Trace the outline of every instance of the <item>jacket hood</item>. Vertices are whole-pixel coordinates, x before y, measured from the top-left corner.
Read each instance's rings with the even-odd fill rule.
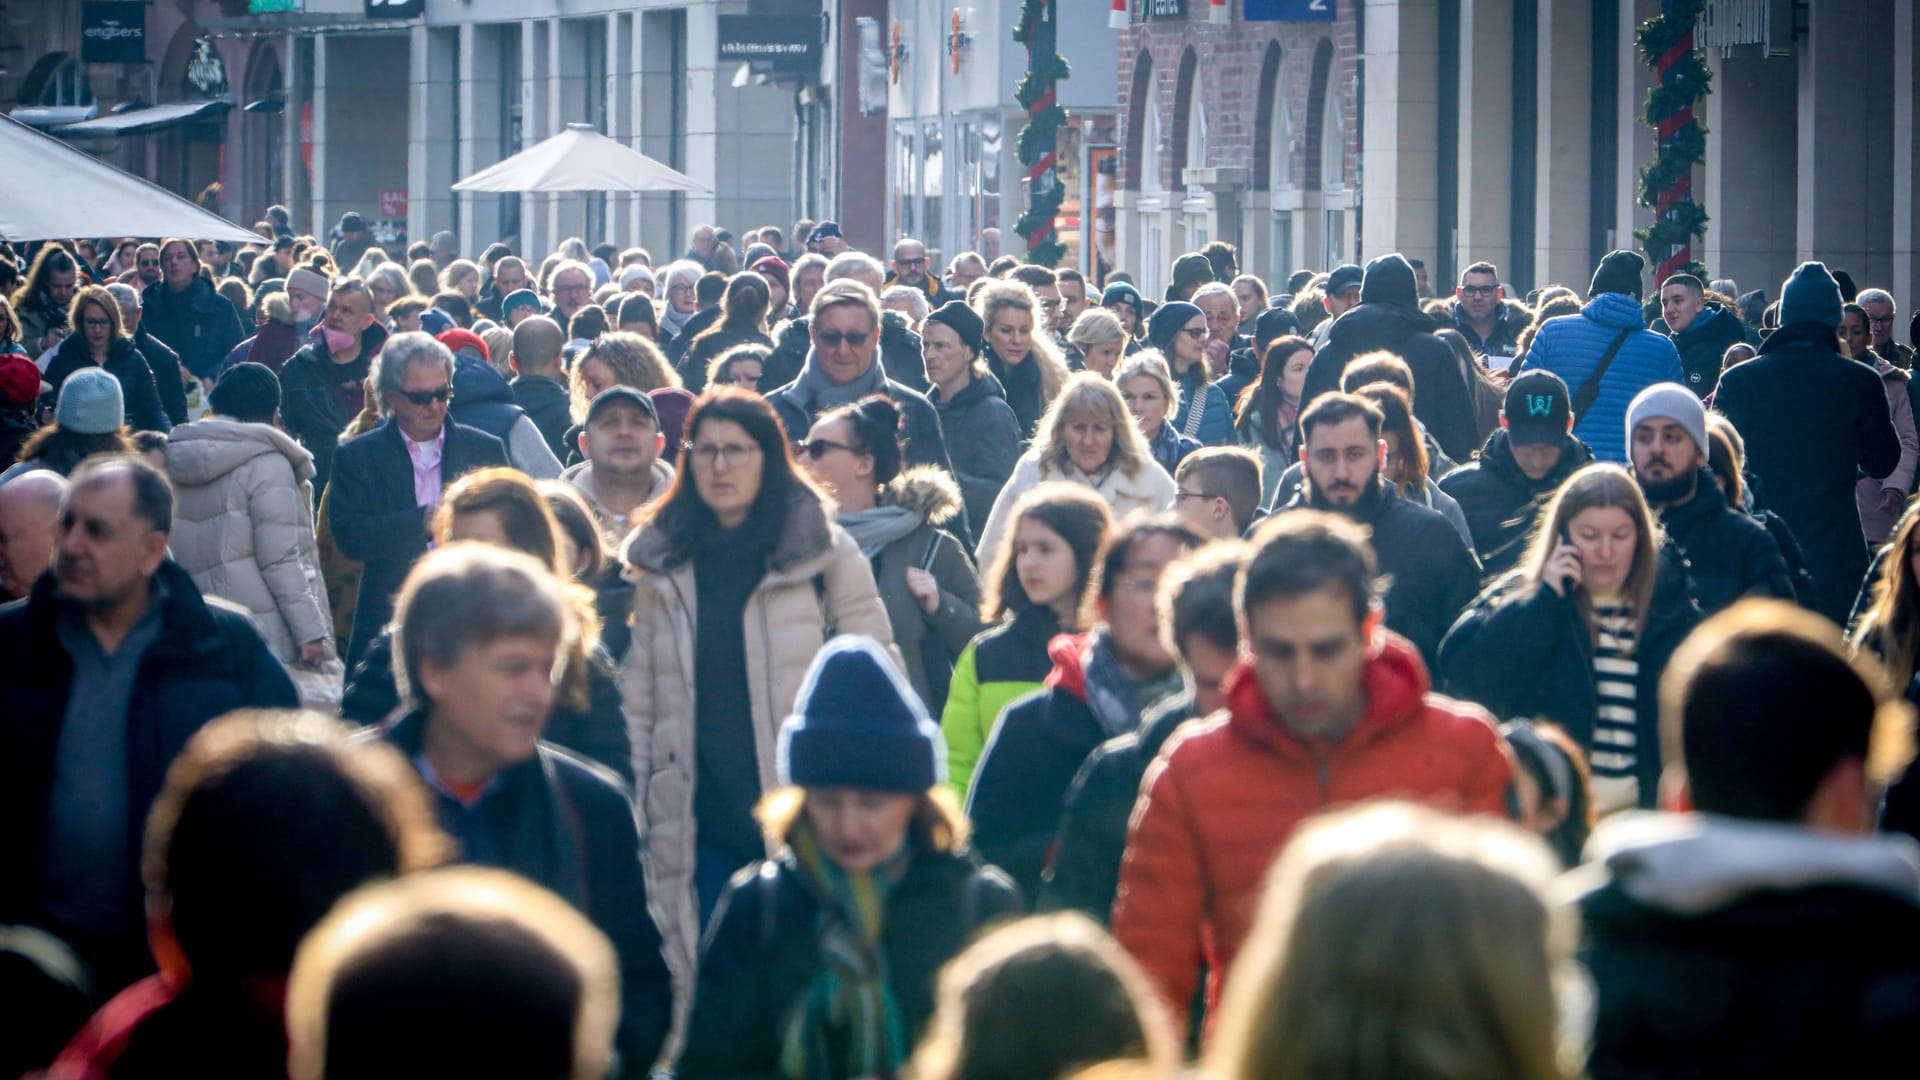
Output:
[[[1419,303],[1416,277],[1410,263],[1400,253],[1391,253],[1373,259],[1366,265],[1362,280],[1361,302],[1387,304],[1418,311]]]
[[[990,371],[975,376],[964,389],[950,399],[943,398],[934,402],[938,411],[943,412],[968,408],[985,398],[1007,399],[1001,381]]]
[[[1394,302],[1376,302],[1363,299],[1361,303],[1350,309],[1333,322],[1329,331],[1329,342],[1344,350],[1351,350],[1354,355],[1378,348],[1395,348],[1414,334],[1431,334],[1435,327],[1431,319],[1415,307]]]
[[[1759,356],[1794,349],[1812,350],[1839,356],[1836,330],[1821,323],[1804,321],[1781,326],[1766,337],[1758,351]]]
[[[276,292],[270,294],[262,301],[262,305],[269,319],[274,322],[291,326],[295,321],[287,298],[284,292]]]
[[[917,515],[929,525],[937,527],[952,519],[963,506],[962,496],[957,484],[943,468],[928,465],[911,468],[898,475],[879,492],[879,504],[901,507]]]
[[[456,358],[453,378],[454,406],[470,406],[480,404],[515,404],[511,386],[503,376],[484,361],[463,356]]]
[[[1589,843],[1587,864],[1568,875],[1567,882],[1583,894],[1613,887],[1640,904],[1677,915],[1698,915],[1726,906],[1757,892],[1786,892],[1821,886],[1841,885],[1881,892],[1912,903],[1920,903],[1920,848],[1906,837],[1834,835],[1798,826],[1695,814],[1629,813],[1601,823]]]
[[[178,483],[197,486],[212,483],[257,457],[277,453],[288,460],[298,483],[309,482],[317,474],[311,453],[282,431],[269,424],[243,422],[218,416],[210,416],[194,422],[176,427],[170,435],[166,451],[167,473]]]
[[[1618,330],[1631,328],[1644,330],[1646,326],[1640,301],[1628,294],[1608,292],[1600,294],[1587,301],[1582,308],[1582,316],[1602,325]]]
[[[769,571],[785,572],[825,554],[835,541],[831,504],[804,481],[796,477],[789,492],[787,511],[780,539],[767,560]],[[665,510],[653,515],[632,534],[626,545],[625,558],[630,567],[650,573],[662,574],[670,572],[690,559],[692,553],[677,548],[660,520]]]
[[[1338,744],[1342,746],[1359,746],[1418,717],[1432,684],[1417,649],[1406,638],[1382,629],[1377,652],[1369,658],[1363,671],[1367,698],[1366,713],[1352,731]],[[1248,660],[1240,660],[1228,675],[1223,688],[1232,727],[1262,745],[1285,752],[1308,752],[1307,743],[1280,722],[1266,700]]]
[[[559,478],[574,486],[597,514],[605,513],[597,497],[593,484],[592,461],[582,461],[564,469]],[[661,499],[670,488],[675,476],[673,468],[662,458],[656,458],[651,471],[653,483],[647,506]],[[640,507],[635,509],[635,515],[639,514]]]

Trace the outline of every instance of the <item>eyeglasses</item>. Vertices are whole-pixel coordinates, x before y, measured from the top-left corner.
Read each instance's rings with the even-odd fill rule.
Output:
[[[861,452],[852,446],[823,438],[819,439],[802,440],[795,445],[813,460],[819,460],[828,452],[836,449],[846,451],[851,454],[857,454]]]
[[[86,318],[81,321],[84,327],[89,328],[110,329],[114,324],[110,319],[100,318]]]
[[[677,284],[669,286],[668,291],[669,295],[686,292],[689,293],[694,291],[693,286],[686,284]]]
[[[895,259],[895,263],[901,266],[926,266],[930,260],[925,256],[918,258]]]
[[[427,407],[435,402],[449,402],[453,396],[453,391],[450,385],[446,385],[434,390],[421,390],[401,391],[401,395],[414,405],[418,407]]]
[[[1182,333],[1197,340],[1206,338],[1209,334],[1209,330],[1204,327],[1188,327],[1181,330]]]
[[[697,446],[692,443],[684,443],[683,448],[693,462],[708,469],[712,469],[718,461],[724,460],[729,468],[738,468],[745,465],[760,448],[757,444],[734,444]]]
[[[1492,296],[1500,289],[1498,285],[1463,285],[1458,287],[1461,294],[1467,296],[1487,297]]]
[[[864,347],[872,337],[872,332],[855,332],[843,333],[826,330],[815,330],[814,335],[816,346],[828,349],[838,349],[843,343],[854,348]]]
[[[1895,317],[1891,314],[1884,317],[1875,317],[1869,316],[1869,322],[1870,326],[1879,327],[1891,327],[1895,321]]]
[[[1214,495],[1202,492],[1190,492],[1183,489],[1176,489],[1176,493],[1174,497],[1176,502],[1185,499],[1196,499],[1209,500],[1218,497]]]
[[[141,259],[136,261],[139,267],[158,267],[161,262],[157,259]]]

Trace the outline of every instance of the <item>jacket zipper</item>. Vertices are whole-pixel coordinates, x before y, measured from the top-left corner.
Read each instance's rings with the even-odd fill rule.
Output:
[[[1313,754],[1315,766],[1316,780],[1320,796],[1320,805],[1324,807],[1330,804],[1331,799],[1330,782],[1330,763],[1324,753],[1316,749]]]

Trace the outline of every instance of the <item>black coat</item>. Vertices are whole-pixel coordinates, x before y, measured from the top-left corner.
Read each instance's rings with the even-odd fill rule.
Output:
[[[908,466],[933,465],[952,473],[952,465],[948,456],[938,414],[930,402],[918,392],[889,378],[878,392],[890,397],[901,413],[901,434],[904,463]],[[785,427],[791,441],[803,440],[817,417],[791,398],[792,382],[765,396]]]
[[[511,387],[514,401],[534,423],[558,460],[564,462],[569,457],[564,435],[573,424],[569,391],[561,383],[541,375],[520,375],[512,380]]]
[[[1391,578],[1384,600],[1386,626],[1418,647],[1429,670],[1436,670],[1441,640],[1480,588],[1480,567],[1452,524],[1438,512],[1410,502],[1381,485],[1372,495],[1364,495],[1353,507],[1337,509],[1315,500],[1308,484],[1279,513],[1308,507],[1340,513],[1369,527],[1380,574]]]
[[[677,359],[675,367],[683,388],[696,395],[707,389],[707,374],[713,360],[735,346],[746,344],[759,345],[771,350],[775,343],[762,332],[747,333],[721,328],[701,342],[692,342]]]
[[[1043,911],[1078,910],[1105,925],[1110,921],[1113,902],[1116,898],[1129,821],[1147,770],[1180,725],[1195,717],[1192,694],[1181,695],[1148,709],[1139,731],[1105,741],[1088,755],[1065,795],[1056,843],[1037,907]]]
[[[1022,696],[1004,708],[974,770],[966,810],[974,827],[973,841],[981,856],[1008,874],[1025,897],[1037,897],[1050,850],[1059,828],[1063,799],[1089,754],[1098,748],[1107,735],[1082,698],[1057,684]]]
[[[906,386],[924,394],[929,388],[920,338],[896,311],[883,310],[879,351],[879,361],[889,380]],[[757,389],[767,395],[797,378],[811,349],[810,316],[802,315],[787,322],[763,369]]]
[[[365,383],[373,360],[388,339],[387,331],[374,321],[362,332],[360,349],[354,359],[345,364],[335,364],[322,338],[312,338],[287,361],[281,372],[281,424],[313,456],[316,470],[313,487],[316,504],[332,479],[334,455],[347,426],[357,414],[344,408],[336,389],[350,384],[357,387]]]
[[[1543,718],[1559,724],[1589,753],[1592,748],[1597,706],[1592,635],[1576,604],[1544,584],[1503,583],[1487,589],[1453,627],[1441,645],[1439,669],[1449,693],[1482,705],[1501,720]],[[1651,809],[1660,776],[1659,681],[1673,652],[1702,619],[1677,556],[1662,555],[1646,624],[1638,630],[1634,658],[1639,666],[1636,687],[1636,759],[1641,805]]]
[[[663,353],[671,363],[678,364],[696,337],[702,332],[719,321],[724,316],[718,305],[695,312],[682,326],[679,333],[673,335],[663,346]]]
[[[1010,476],[1023,448],[1019,423],[998,381],[990,373],[977,377],[950,400],[943,398],[937,386],[929,392],[929,401],[934,405],[951,459],[953,475],[960,486],[969,522],[973,524],[968,547],[978,543],[977,529],[984,527],[996,498]]]
[[[184,291],[173,293],[163,280],[146,288],[142,295],[142,325],[176,352],[181,362],[195,376],[209,378],[214,376],[230,351],[247,336],[236,308],[204,278],[196,277]]]
[[[1699,469],[1696,493],[1687,503],[1664,507],[1659,514],[1668,538],[1685,561],[1695,596],[1704,615],[1711,615],[1748,596],[1795,600],[1792,578],[1782,552],[1763,524],[1730,508],[1719,481],[1710,469]]]
[[[162,405],[153,372],[147,360],[130,339],[120,336],[111,342],[106,361],[99,366],[118,381],[122,389],[125,425],[133,430],[150,430],[165,433],[171,430],[172,422]],[[56,405],[58,396],[67,378],[82,368],[95,366],[83,335],[74,333],[61,342],[42,377],[52,388],[42,399],[48,406]]]
[[[132,337],[133,343],[147,361],[162,405],[171,422],[176,425],[188,422],[188,407],[181,374],[181,365],[178,353],[150,333],[143,324]]]
[[[363,564],[363,574],[346,663],[349,671],[358,664],[367,647],[392,618],[394,598],[413,564],[426,550],[429,537],[424,513],[416,501],[412,461],[397,423],[388,422],[339,446],[328,511],[332,534],[342,554]],[[441,476],[443,488],[466,473],[480,468],[509,465],[503,443],[482,431],[453,423],[450,417],[445,424]]]
[[[501,771],[479,809],[499,850],[499,865],[552,890],[584,913],[612,942],[619,961],[622,1010],[617,1038],[622,1077],[644,1077],[664,1044],[671,1021],[672,989],[659,932],[649,911],[645,879],[640,860],[643,843],[629,791],[612,774],[543,741],[531,759]],[[414,712],[381,731],[381,737],[396,746],[410,762],[421,752],[427,720]],[[432,798],[448,834],[458,837],[459,804],[436,790]]]
[[[1698,396],[1704,397],[1713,392],[1718,382],[1723,357],[1727,347],[1745,340],[1744,330],[1737,316],[1716,301],[1709,301],[1685,332],[1669,335],[1680,357],[1685,376],[1684,384]]]
[[[1007,365],[990,346],[985,346],[982,353],[991,374],[1001,386],[1003,395],[1014,414],[1019,426],[1020,437],[1023,441],[1031,439],[1046,409],[1039,364],[1030,354],[1027,360],[1015,365]]]
[[[1578,439],[1568,435],[1558,464],[1538,481],[1532,480],[1521,470],[1515,458],[1506,428],[1494,430],[1475,460],[1451,471],[1437,482],[1441,490],[1460,504],[1485,573],[1489,578],[1512,568],[1523,552],[1537,514],[1569,475],[1593,461],[1591,451]]]
[[[698,982],[676,1075],[683,1080],[772,1078],[780,1076],[781,1033],[791,1011],[799,1006],[822,962],[817,926],[823,901],[785,852],[780,858],[751,865],[735,875],[716,908],[702,944]],[[881,946],[909,1045],[917,1042],[933,1012],[938,971],[973,940],[982,927],[1021,914],[1020,894],[1002,874],[968,854],[922,851],[888,896]]]
[[[127,727],[130,835],[138,845],[149,807],[161,789],[169,765],[193,734],[209,721],[237,708],[297,708],[299,698],[286,672],[258,634],[246,612],[206,600],[185,571],[170,560],[162,562],[153,576],[166,590],[160,635],[142,657],[130,694]],[[41,854],[54,778],[54,762],[73,678],[72,661],[55,632],[59,609],[52,572],[41,575],[29,596],[0,608],[0,715],[0,839],[0,923],[48,924],[39,897]],[[148,965],[144,925],[137,917],[111,955],[87,957],[107,961],[103,982],[144,973],[126,966]],[[127,876],[131,895],[139,895],[138,866],[102,869]],[[119,987],[96,985],[95,990],[108,993]]]
[[[1714,405],[1740,430],[1747,448],[1746,466],[1764,483],[1769,507],[1787,521],[1805,552],[1819,598],[1815,609],[1838,624],[1845,620],[1869,560],[1855,500],[1856,481],[1861,473],[1876,479],[1890,474],[1898,464],[1900,449],[1882,383],[1874,369],[1836,353],[1834,331],[1814,323],[1798,323],[1777,329],[1762,346],[1757,357],[1728,371],[1719,384]]]

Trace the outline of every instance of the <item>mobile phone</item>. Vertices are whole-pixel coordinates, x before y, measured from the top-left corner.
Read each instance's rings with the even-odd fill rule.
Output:
[[[1563,575],[1560,583],[1562,593],[1569,596],[1578,584],[1571,575]],[[1561,543],[1569,548],[1573,548],[1570,536],[1563,528],[1559,537]],[[1575,559],[1579,562],[1579,556],[1576,548],[1574,555]]]

